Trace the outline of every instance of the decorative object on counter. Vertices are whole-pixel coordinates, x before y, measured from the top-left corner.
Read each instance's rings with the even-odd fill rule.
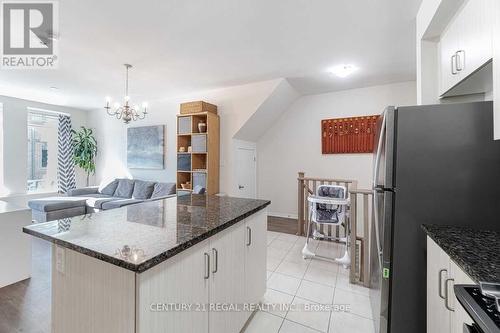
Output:
[[[370,116],[330,119],[325,119],[321,121],[322,137],[322,154],[328,154],[357,153],[373,153],[375,145],[375,131],[378,115]]]
[[[166,126],[162,125],[155,126],[135,127],[127,127],[127,164],[129,168],[142,169],[165,169],[165,152],[166,146],[164,142],[166,130]]]
[[[127,246],[129,245],[124,245],[121,249],[117,249],[115,254],[117,257],[129,262],[136,263],[141,262],[145,256],[144,250],[133,247]]]
[[[205,122],[199,122],[198,124],[198,128],[200,133],[204,133],[206,132],[207,126]]]
[[[181,103],[180,108],[180,113],[183,114],[188,114],[199,113],[208,112],[212,113],[217,114],[217,106],[203,101],[195,101],[193,102]]]
[[[182,147],[179,147],[179,152],[181,152],[181,153],[186,151],[185,147],[184,146],[180,146]]]
[[[75,164],[79,167],[86,172],[86,186],[89,186],[89,180],[90,174],[94,174],[96,169],[95,160],[98,150],[97,146],[97,142],[93,134],[92,129],[89,129],[82,126],[80,131],[71,130],[72,138],[71,140],[73,149],[73,159]]]
[[[130,105],[129,85],[129,81],[128,76],[129,70],[133,66],[129,64],[124,64],[126,71],[126,81],[124,101],[123,105],[117,102],[113,106],[114,111],[109,111],[113,108],[109,105],[111,105],[112,101],[110,97],[106,97],[106,103],[104,107],[109,115],[114,116],[118,119],[123,119],[124,123],[127,124],[131,121],[141,120],[145,118],[147,114],[147,102],[143,102],[141,108],[137,105]]]

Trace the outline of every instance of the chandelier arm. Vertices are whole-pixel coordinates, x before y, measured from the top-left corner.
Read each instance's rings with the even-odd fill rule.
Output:
[[[118,108],[115,114],[115,115],[117,119],[121,119],[123,115],[123,111],[121,109],[123,108]]]

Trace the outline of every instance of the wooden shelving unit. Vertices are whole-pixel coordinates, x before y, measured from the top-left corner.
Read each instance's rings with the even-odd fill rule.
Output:
[[[206,194],[215,194],[219,192],[219,153],[220,137],[219,116],[217,115],[216,106],[202,102],[192,102],[186,104],[200,103],[200,109],[208,105],[211,111],[207,111],[188,113],[183,113],[183,103],[181,106],[181,114],[177,115],[177,195],[183,195],[190,194],[196,185],[200,185],[206,189]],[[206,125],[206,132],[200,132],[197,125],[203,121]],[[188,181],[191,186],[188,188],[182,188],[182,184],[186,184]],[[180,151],[182,146],[185,151]],[[188,147],[191,147],[191,151],[188,151]]]

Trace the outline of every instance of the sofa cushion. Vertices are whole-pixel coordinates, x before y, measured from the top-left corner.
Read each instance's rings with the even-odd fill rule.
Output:
[[[132,196],[133,199],[138,199],[143,200],[151,198],[155,184],[155,182],[136,180],[134,186],[134,188]]]
[[[28,206],[32,209],[39,211],[48,212],[57,210],[73,208],[78,207],[85,207],[85,199],[78,197],[47,197],[49,198],[36,199],[28,201]]]
[[[176,192],[176,184],[174,183],[162,183],[160,182],[155,184],[153,192],[151,196],[151,198],[165,197],[166,196],[177,193]]]
[[[134,188],[134,180],[128,179],[120,179],[119,178],[117,187],[114,193],[115,198],[116,197],[127,198],[131,198]]]
[[[105,210],[118,208],[129,205],[143,202],[143,200],[133,199],[117,199],[119,200],[115,200],[102,203],[101,208]]]
[[[79,196],[79,198],[85,198],[85,204],[89,207],[97,209],[101,209],[101,205],[106,202],[116,200],[118,200],[118,198],[102,194],[89,194],[91,195],[87,195]]]
[[[118,180],[116,179],[108,183],[104,183],[99,186],[98,192],[101,194],[112,196],[113,196],[115,192],[118,185]]]

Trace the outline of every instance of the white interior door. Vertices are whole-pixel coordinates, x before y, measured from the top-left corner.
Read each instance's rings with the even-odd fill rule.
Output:
[[[256,198],[256,150],[252,148],[242,148],[240,147],[236,149],[236,164],[237,196],[247,198]]]

